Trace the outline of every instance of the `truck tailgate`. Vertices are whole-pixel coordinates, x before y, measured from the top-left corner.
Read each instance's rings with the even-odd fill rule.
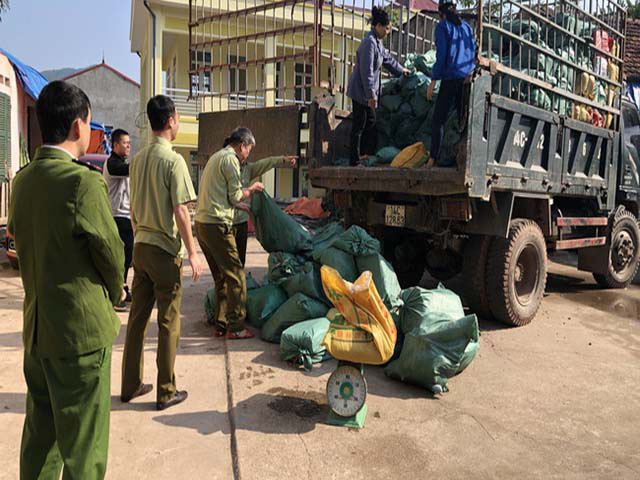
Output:
[[[447,195],[465,193],[468,189],[464,182],[465,174],[454,168],[430,168],[402,169],[388,166],[362,167],[327,166],[327,167],[312,168],[309,173],[312,184],[316,187],[337,190],[371,191],[431,195]]]

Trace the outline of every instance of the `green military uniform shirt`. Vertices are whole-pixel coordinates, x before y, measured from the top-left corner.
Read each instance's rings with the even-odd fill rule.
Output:
[[[233,148],[229,146],[215,153],[209,160],[203,172],[195,219],[198,223],[211,224],[226,224],[231,226],[233,224],[235,207],[242,199],[243,193],[240,172],[240,164]]]
[[[277,167],[284,166],[284,156],[275,156],[273,157],[269,157],[253,162],[248,162],[241,166],[241,182],[243,187],[247,188],[262,175],[272,169]],[[235,208],[233,225],[237,225],[243,223],[248,222],[249,218],[248,212]]]
[[[110,346],[119,331],[120,324],[112,305],[119,301],[123,286],[124,264],[124,247],[113,218],[106,185],[100,173],[72,160],[71,154],[59,148],[45,146],[38,150],[33,161],[19,171],[13,182],[9,215],[8,230],[14,236],[25,294],[23,339],[26,352],[30,354],[35,344],[40,357],[60,358],[80,355]]]
[[[130,166],[130,194],[131,216],[135,236],[134,242],[154,245],[161,248],[173,256],[181,255],[182,244],[175,221],[174,208],[180,205],[194,201],[196,196],[186,163],[180,155],[173,151],[171,143],[162,137],[155,137],[152,143],[133,157]]]

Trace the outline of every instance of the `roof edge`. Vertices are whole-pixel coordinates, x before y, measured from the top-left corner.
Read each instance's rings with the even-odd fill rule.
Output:
[[[104,62],[96,64],[74,73],[62,79],[64,81],[74,78],[96,69],[100,67],[104,67],[111,71],[125,80],[133,84],[139,88],[140,84],[126,75]]]

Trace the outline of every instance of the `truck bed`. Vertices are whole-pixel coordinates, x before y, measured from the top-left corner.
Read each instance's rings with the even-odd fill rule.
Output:
[[[436,196],[457,194],[467,192],[464,173],[454,168],[429,168],[404,169],[387,166],[363,167],[325,166],[310,170],[310,179],[314,187],[341,190],[347,188],[348,190],[405,193]]]

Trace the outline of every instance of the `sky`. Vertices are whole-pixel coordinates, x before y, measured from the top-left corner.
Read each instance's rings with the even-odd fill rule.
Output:
[[[68,67],[75,68],[84,68],[101,62],[103,54],[107,63],[138,82],[140,75],[138,55],[130,52],[129,32],[130,20],[130,0],[10,0],[10,9],[3,13],[0,25],[0,46],[16,56],[22,61],[41,71]]]

